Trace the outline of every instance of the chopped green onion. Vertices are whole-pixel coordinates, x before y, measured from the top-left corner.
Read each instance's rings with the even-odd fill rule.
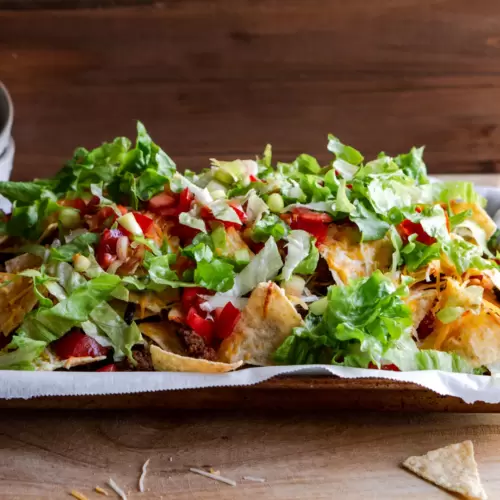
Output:
[[[59,214],[59,219],[64,228],[71,229],[78,227],[81,221],[80,214],[79,210],[72,208],[66,207],[61,210]]]
[[[282,197],[279,193],[274,193],[269,196],[269,197],[267,201],[267,204],[271,212],[275,213],[279,213],[283,210],[284,206],[284,201]]]

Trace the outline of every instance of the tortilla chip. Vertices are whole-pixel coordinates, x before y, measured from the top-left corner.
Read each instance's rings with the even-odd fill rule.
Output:
[[[58,230],[58,225],[55,221],[54,223],[49,224],[44,230],[37,242],[40,243],[50,236],[55,232]]]
[[[168,309],[171,305],[179,300],[179,289],[168,289],[162,292],[154,292],[150,291],[140,292],[131,291],[129,294],[129,301],[139,305],[139,309],[137,312],[139,318],[143,319],[150,316],[160,314],[163,310]]]
[[[412,314],[413,326],[415,330],[427,314],[431,309],[437,297],[437,292],[435,288],[426,289],[420,288],[411,288],[409,296],[405,300],[406,304],[410,307]]]
[[[30,312],[37,304],[37,300],[31,283],[31,279],[8,273],[0,273],[0,333],[7,335],[17,328],[22,322],[26,314]]]
[[[370,276],[377,269],[384,271],[390,268],[392,261],[393,246],[388,235],[382,239],[368,242],[360,242],[361,235],[358,229],[354,227],[330,224],[325,242],[319,246],[320,253],[325,260],[337,284],[345,284],[351,279]]]
[[[473,367],[478,367],[500,361],[500,317],[496,314],[492,314],[486,306],[478,315],[470,314],[465,314],[460,318],[453,322],[442,327],[449,329],[441,344],[435,347],[441,350],[451,352],[455,352],[468,360]],[[431,335],[439,334],[439,330]],[[482,304],[487,304],[484,300]]]
[[[231,336],[223,341],[219,350],[220,359],[226,362],[244,361],[246,363],[256,365],[266,365],[273,364],[272,356],[276,350],[291,333],[293,328],[303,324],[302,319],[286,296],[282,289],[272,282],[259,284],[252,293]]]
[[[411,456],[402,463],[404,467],[421,477],[449,491],[456,492],[470,499],[486,500],[487,496],[481,484],[476,462],[474,456],[474,452],[473,443],[469,440],[460,443],[454,444],[438,449],[430,451],[425,455],[421,456]]]
[[[486,235],[486,239],[489,239],[495,232],[497,228],[495,223],[485,210],[476,203],[469,203],[465,202],[451,201],[450,203],[451,211],[455,214],[460,213],[469,209],[472,211],[472,215],[471,219],[481,227],[485,231]]]
[[[38,256],[28,253],[24,253],[6,261],[5,264],[6,271],[9,273],[18,273],[24,270],[28,269],[39,268],[42,263],[42,258]]]
[[[183,356],[166,351],[158,347],[153,345],[150,349],[153,366],[156,371],[187,372],[210,373],[224,373],[235,370],[241,366],[244,362],[228,363],[216,362]]]
[[[84,357],[71,357],[65,360],[61,360],[61,367],[68,369],[78,366],[80,366],[102,361],[107,358],[104,356],[98,356],[94,357],[86,356]]]
[[[160,346],[163,350],[178,354],[182,354],[184,350],[180,341],[176,333],[176,327],[171,322],[151,323],[146,322],[139,324],[139,328],[142,333]]]

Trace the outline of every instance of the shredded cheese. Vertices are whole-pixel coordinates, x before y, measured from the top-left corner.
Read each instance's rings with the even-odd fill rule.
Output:
[[[75,490],[72,490],[70,494],[75,498],[78,500],[89,500],[88,497],[87,497],[81,493]]]
[[[149,457],[144,463],[142,467],[142,471],[139,480],[139,490],[142,494],[144,491],[144,482],[147,471],[147,468],[149,464],[150,460]]]
[[[266,480],[267,479],[258,477],[250,476],[243,476],[243,479],[249,481],[257,482],[262,483],[266,482]]]
[[[224,483],[234,487],[237,483],[235,481],[225,477],[207,472],[201,469],[194,468],[190,468],[189,470],[194,473],[213,479]]]
[[[96,492],[105,496],[109,496],[108,492],[102,488],[98,486],[96,486],[95,489]]]
[[[107,483],[114,492],[119,496],[121,500],[128,500],[126,495],[125,493],[117,484],[112,478],[110,478]]]

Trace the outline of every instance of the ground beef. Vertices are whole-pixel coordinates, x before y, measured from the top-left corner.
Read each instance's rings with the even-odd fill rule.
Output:
[[[217,361],[217,356],[215,351],[213,348],[206,346],[205,342],[203,338],[190,329],[180,325],[177,333],[186,350],[186,354],[191,357],[205,359],[211,361]]]
[[[154,371],[153,365],[151,357],[149,350],[144,347],[136,347],[132,352],[133,357],[137,363],[134,366],[127,358],[125,361],[126,366],[124,368],[125,370],[138,371]]]

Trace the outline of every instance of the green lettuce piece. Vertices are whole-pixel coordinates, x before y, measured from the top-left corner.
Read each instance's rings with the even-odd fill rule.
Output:
[[[469,218],[472,217],[473,213],[471,209],[467,209],[457,214],[450,216],[449,219],[450,228],[453,232],[454,228],[459,225]]]
[[[400,338],[410,333],[412,324],[411,311],[402,299],[408,292],[406,285],[396,287],[389,278],[385,277],[379,270],[370,277],[353,281],[344,287],[333,286],[329,288],[326,309],[322,316],[308,315],[305,327],[295,328],[293,333],[277,351],[276,360],[293,364],[298,361],[317,362],[328,357],[331,363],[336,363],[348,366],[367,367],[371,363],[379,366],[386,351]]]
[[[198,262],[202,261],[211,262],[214,256],[213,250],[214,246],[212,239],[215,230],[211,236],[203,233],[199,233],[193,240],[191,245],[189,245],[182,250],[182,254]],[[225,238],[225,232],[223,228],[222,229]]]
[[[124,355],[135,365],[135,361],[132,355],[132,346],[143,342],[141,333],[135,322],[128,324],[123,319],[108,303],[103,301],[95,306],[92,310],[89,315],[90,320],[97,326],[98,330],[102,332],[110,339],[111,343],[115,350],[114,355],[115,360],[120,360]]]
[[[266,214],[253,226],[251,236],[254,241],[259,242],[266,242],[272,236],[276,241],[283,239],[288,233],[288,227],[276,214]]]
[[[441,244],[438,242],[428,245],[416,241],[416,235],[410,235],[408,242],[401,250],[401,254],[403,261],[407,267],[408,271],[413,272],[426,265],[433,260],[439,259],[441,255]]]
[[[406,175],[414,179],[419,184],[428,184],[427,169],[423,159],[424,147],[417,148],[413,147],[409,153],[400,155],[394,158],[394,161]]]
[[[369,241],[381,239],[383,238],[389,229],[390,225],[382,219],[374,212],[366,207],[365,204],[358,200],[355,200],[354,204],[355,210],[349,214],[349,219],[358,226],[362,236],[362,241]]]
[[[456,182],[448,181],[450,182],[440,182],[429,185],[432,195],[433,202],[441,202],[448,203],[454,200],[461,200],[468,203],[478,203],[483,209],[486,205],[486,199],[476,192],[474,186],[471,182],[464,182],[460,181]]]
[[[184,212],[179,215],[179,221],[180,223],[189,227],[206,233],[207,231],[205,223],[202,219],[187,212]]]
[[[416,353],[415,358],[418,371],[419,370],[439,370],[448,372],[469,373],[475,373],[475,369],[462,357],[455,353],[451,353],[434,350],[423,350]]]
[[[0,194],[2,195],[12,202],[15,202],[25,204],[30,204],[42,198],[43,192],[47,190],[47,185],[40,181],[27,182],[1,181],[0,184]]]
[[[482,258],[482,250],[480,247],[461,239],[457,238],[443,244],[443,252],[447,255],[459,274],[464,273],[467,269],[473,268],[481,270],[486,269],[496,269],[497,265],[493,261]]]
[[[340,142],[341,141],[330,133],[328,137],[328,142],[327,149],[331,152],[337,157],[353,165],[358,165],[362,163],[364,159],[360,152],[350,146],[345,145]]]
[[[46,346],[46,343],[42,341],[32,339],[22,335],[14,335],[11,342],[0,352],[0,370],[34,370],[36,366],[32,363],[41,355]]]
[[[339,212],[348,213],[352,213],[356,208],[350,201],[347,195],[346,188],[346,180],[341,180],[338,188],[336,200],[336,210]]]
[[[72,261],[73,255],[80,254],[87,256],[90,254],[91,250],[89,247],[96,245],[100,240],[100,236],[96,233],[88,232],[80,235],[75,238],[69,243],[56,247],[52,247],[50,250],[50,259],[58,261],[68,262]]]
[[[298,166],[298,170],[303,173],[319,174],[321,170],[321,167],[318,162],[315,158],[307,154],[302,154],[295,160]]]
[[[194,280],[199,286],[220,292],[225,292],[229,290],[233,287],[235,274],[232,265],[220,259],[214,259],[210,262],[203,260],[198,263],[194,273]]]
[[[176,255],[172,254],[157,256],[155,257],[151,252],[146,252],[144,260],[144,267],[148,270],[150,279],[155,283],[162,285],[173,286],[177,286],[176,282],[180,282],[177,274],[170,266],[176,262]]]
[[[274,279],[278,274],[283,265],[283,263],[278,248],[274,239],[270,237],[261,250],[240,273],[238,273],[234,279],[234,286],[224,294],[227,296],[240,297],[245,295],[255,289],[258,284]]]
[[[293,230],[288,234],[287,254],[282,271],[282,279],[289,280],[293,273],[298,274],[312,274],[316,269],[319,258],[319,253],[314,243],[314,239],[308,232],[301,230]]]

